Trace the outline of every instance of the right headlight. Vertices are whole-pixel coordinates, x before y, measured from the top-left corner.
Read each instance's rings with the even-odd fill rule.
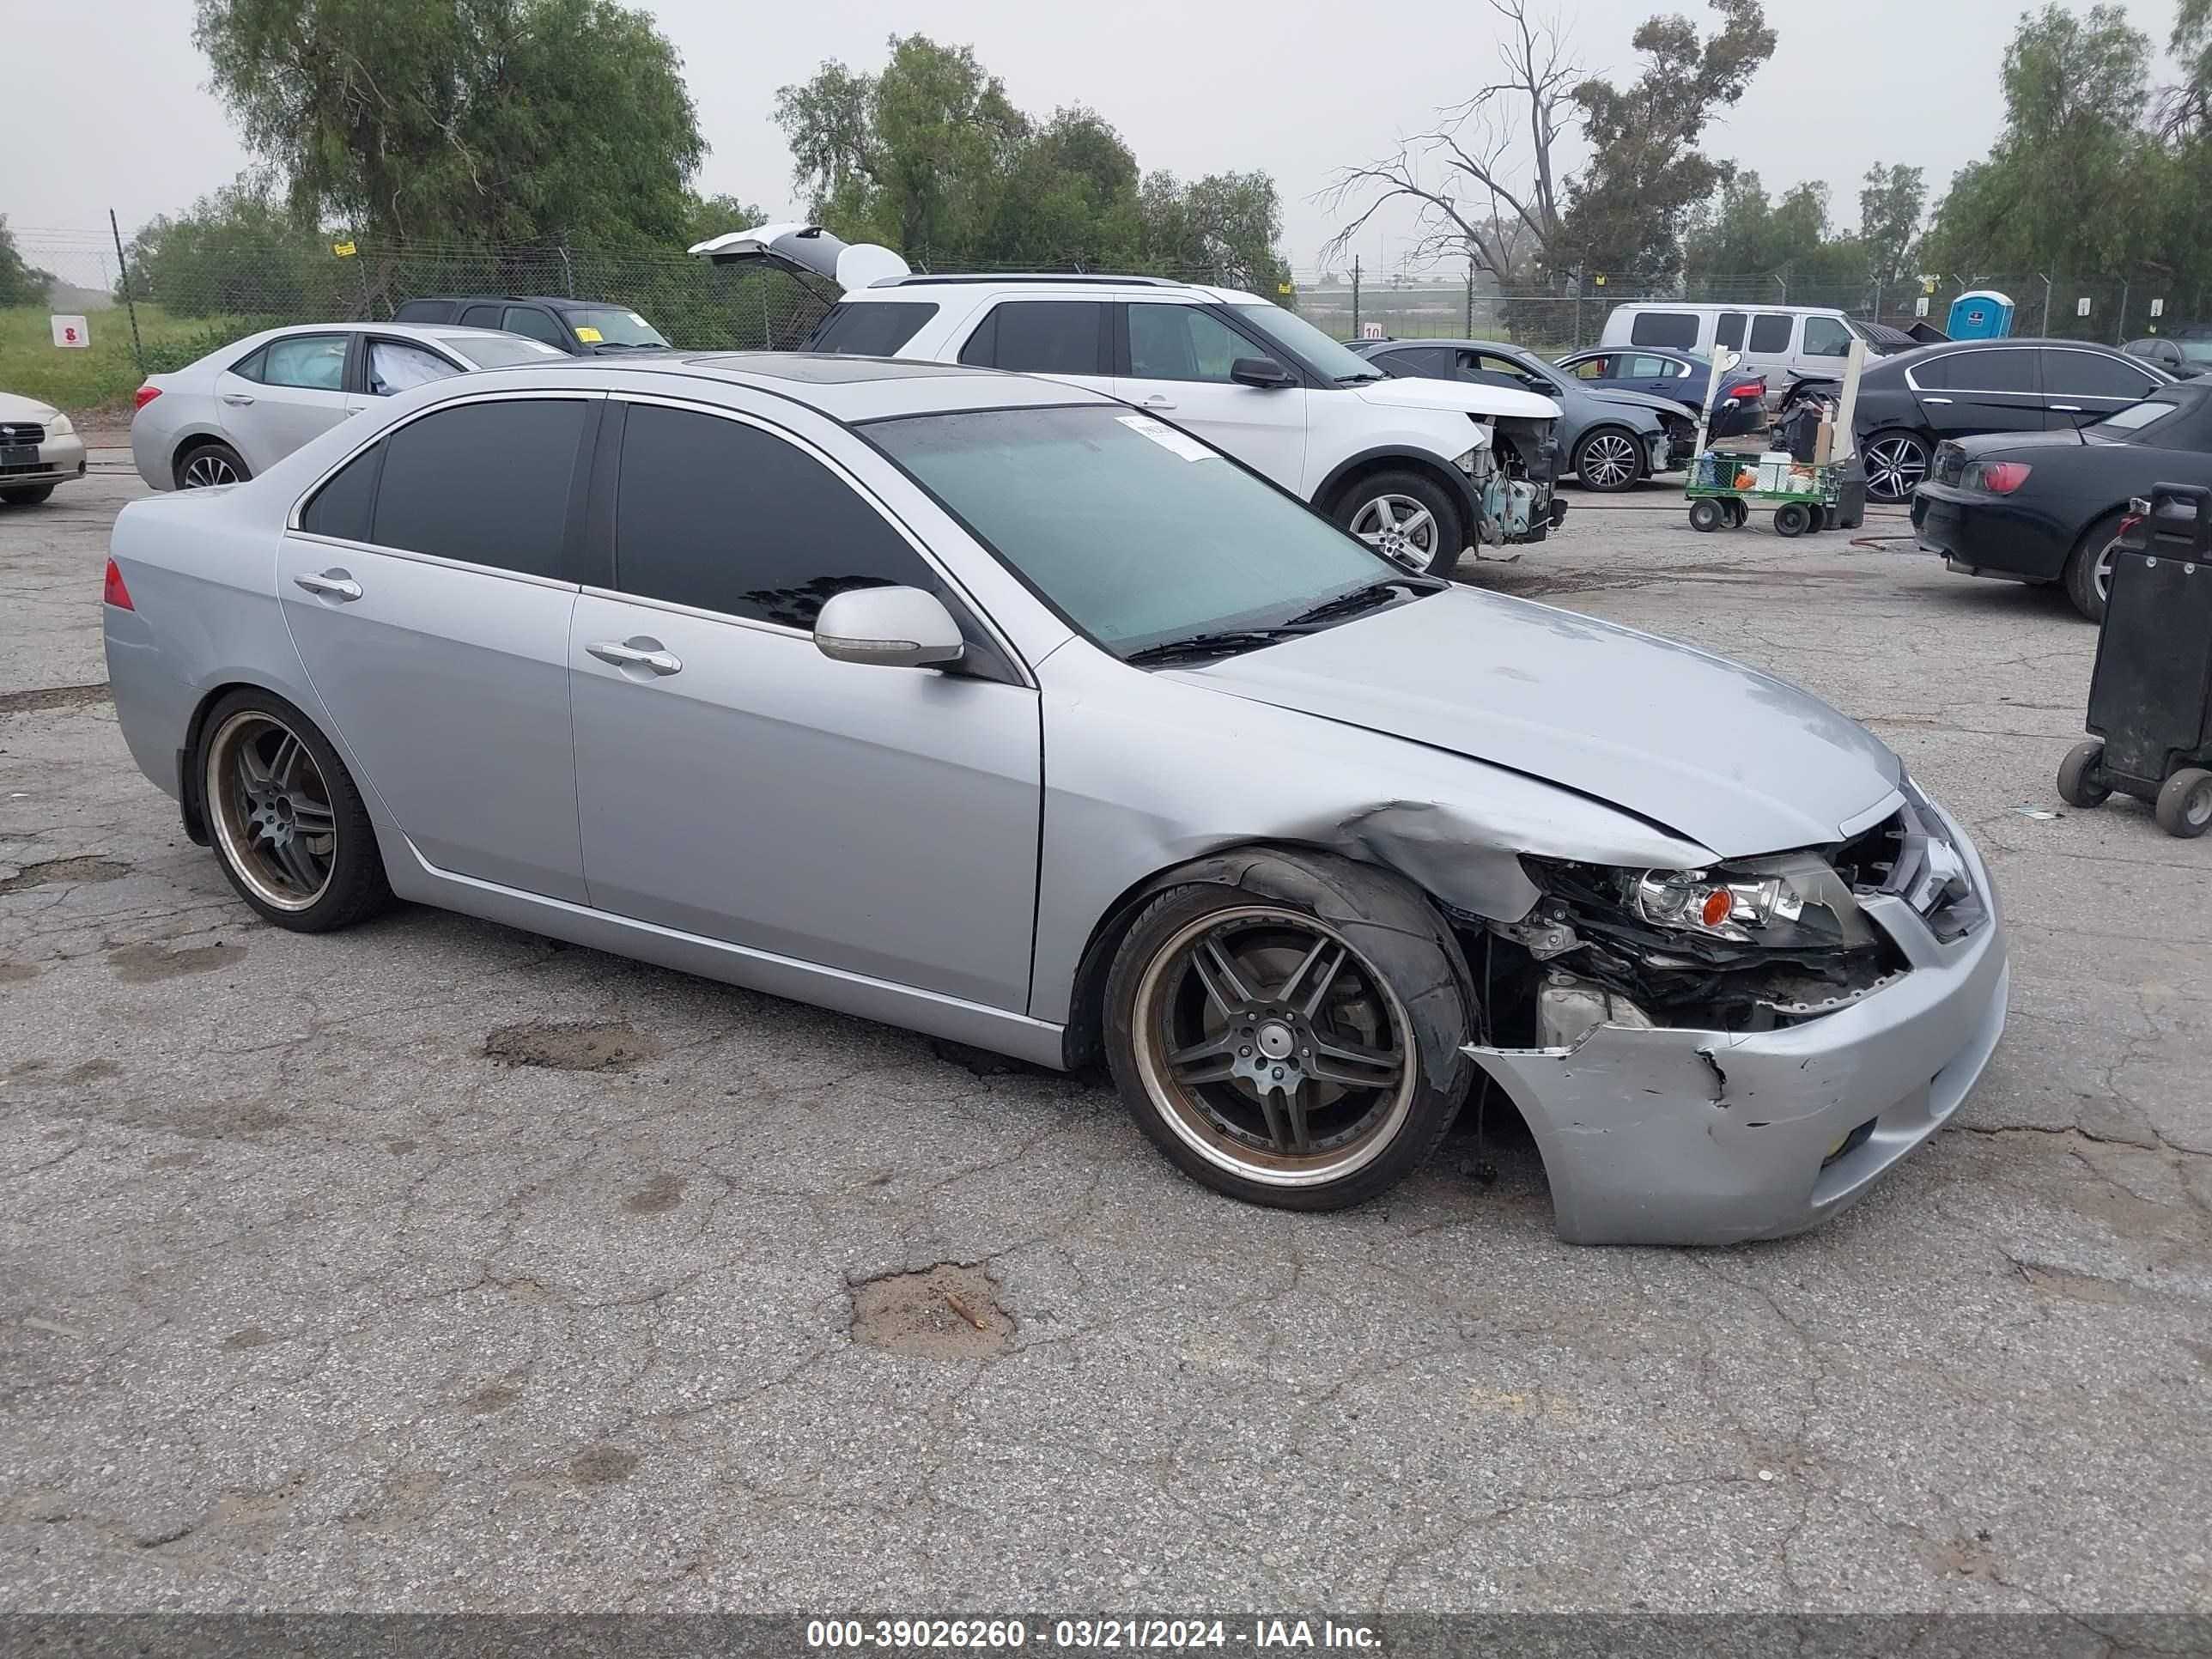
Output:
[[[1731,861],[1704,868],[1674,870],[1549,865],[1536,872],[1540,885],[1593,921],[1609,921],[1644,931],[1710,939],[1758,948],[1804,951],[1856,949],[1877,944],[1877,936],[1857,904],[1850,887],[1822,858],[1808,852]]]

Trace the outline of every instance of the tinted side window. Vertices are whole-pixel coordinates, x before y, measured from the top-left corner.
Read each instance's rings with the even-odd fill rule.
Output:
[[[1958,354],[1948,362],[1950,386],[1968,391],[2032,393],[2037,391],[2035,351],[2017,349],[1972,351]]]
[[[1850,329],[1836,319],[1825,317],[1808,317],[1803,321],[1802,349],[1806,355],[1841,357],[1848,355],[1852,337]]]
[[[1748,350],[1765,354],[1784,354],[1790,351],[1795,319],[1787,315],[1763,313],[1752,319]]]
[[[368,541],[378,473],[384,447],[380,444],[362,453],[331,478],[311,498],[301,516],[301,528],[307,532],[362,542]]]
[[[501,399],[441,410],[401,427],[383,441],[386,458],[378,492],[371,539],[380,544],[541,576],[560,577],[570,493],[587,405],[579,399]]]
[[[831,307],[804,348],[813,352],[888,356],[896,354],[939,309],[934,302],[886,301],[859,304],[841,303]]]
[[[454,308],[451,301],[434,300],[419,300],[404,302],[395,310],[392,319],[396,322],[429,323],[445,322]]]
[[[1451,379],[1455,377],[1457,367],[1455,354],[1448,349],[1414,348],[1379,354],[1370,359],[1393,374],[1403,377]],[[1134,357],[1133,329],[1133,362]]]
[[[538,307],[509,306],[505,310],[501,325],[506,330],[564,349],[568,342],[563,330],[550,313]]]
[[[653,405],[635,404],[629,409],[619,471],[616,512],[616,580],[621,591],[747,618],[809,629],[824,603],[839,592],[867,586],[911,586],[937,591],[937,576],[878,512],[835,474],[794,444],[737,421]]]
[[[2068,396],[2137,400],[2148,394],[2154,384],[2150,377],[2118,359],[2081,350],[2045,349],[2042,352],[2045,395],[2060,398]]]
[[[1030,373],[1097,375],[1107,374],[1103,348],[1105,304],[1093,301],[1005,301],[994,307],[984,326],[994,331],[988,358],[961,355],[962,362],[981,362],[1006,370]]]
[[[1717,318],[1716,330],[1716,344],[1734,350],[1741,350],[1743,344],[1746,320],[1745,313],[1738,312],[1722,312]]]
[[[501,307],[495,303],[476,303],[469,306],[463,311],[460,321],[464,325],[495,329],[501,328]]]
[[[1636,313],[1632,325],[1631,343],[1640,345],[1694,348],[1698,337],[1698,319],[1694,314],[1647,311]]]

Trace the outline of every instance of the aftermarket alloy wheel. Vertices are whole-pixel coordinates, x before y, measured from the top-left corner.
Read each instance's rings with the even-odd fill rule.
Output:
[[[1324,855],[1265,849],[1212,860],[1152,901],[1132,922],[1109,975],[1105,1012],[1108,1058],[1120,1093],[1146,1136],[1189,1176],[1231,1196],[1278,1206],[1318,1210],[1357,1204],[1392,1187],[1431,1154],[1454,1118],[1472,1066],[1456,1049],[1471,1031],[1472,993],[1462,959],[1432,908],[1395,877]]]
[[[1866,447],[1865,463],[1869,495],[1875,500],[1893,503],[1908,501],[1927,473],[1930,453],[1927,443],[1915,434],[1893,431],[1876,435]]]
[[[176,476],[179,487],[185,489],[212,487],[244,482],[251,477],[250,469],[234,449],[219,441],[206,441],[182,452],[176,463]]]
[[[1613,493],[1632,488],[1642,473],[1642,458],[1636,442],[1626,433],[1607,428],[1585,436],[1575,451],[1574,469],[1583,487],[1594,491]]]
[[[1416,574],[1449,575],[1467,543],[1466,529],[1458,510],[1440,487],[1416,473],[1382,473],[1362,481],[1346,491],[1337,504],[1336,522],[1394,562]]]
[[[371,823],[359,793],[333,750],[298,710],[271,694],[250,690],[230,693],[207,716],[198,751],[198,781],[211,841],[225,874],[243,898],[264,918],[294,931],[319,932],[349,925],[380,908],[392,897]]]
[[[2212,771],[2186,767],[2170,775],[2160,790],[2153,808],[2156,823],[2169,835],[2187,839],[2203,836],[2212,825]]]
[[[2061,799],[2069,805],[2086,810],[2100,806],[2110,798],[2111,789],[2100,780],[2100,769],[2104,749],[2102,742],[2092,739],[2078,744],[2067,754],[2057,773],[2057,786]]]

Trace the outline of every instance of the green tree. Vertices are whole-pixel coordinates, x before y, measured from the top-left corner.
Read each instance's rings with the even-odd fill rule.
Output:
[[[1860,216],[1859,238],[1864,246],[1870,278],[1885,286],[1893,285],[1911,272],[1926,200],[1925,173],[1922,167],[1876,163],[1865,173],[1859,195]]]
[[[693,196],[688,204],[681,240],[684,247],[737,230],[748,228],[766,222],[767,215],[760,206],[725,193],[705,197]]]
[[[704,151],[676,52],[643,13],[605,0],[197,0],[195,37],[248,144],[286,180],[291,210],[300,220],[352,225],[373,238],[464,242],[673,243],[687,228],[688,182]]]
[[[4,215],[0,215],[0,307],[46,304],[52,275],[29,265],[21,256]]]
[[[1140,259],[1147,268],[1251,289],[1273,298],[1279,283],[1289,281],[1289,269],[1276,248],[1282,224],[1279,198],[1272,177],[1262,172],[1216,173],[1185,185],[1163,169],[1145,176],[1139,204],[1143,225]]]
[[[134,295],[183,316],[349,315],[359,301],[357,274],[343,270],[324,238],[312,225],[303,226],[272,193],[267,180],[248,176],[199,199],[183,215],[158,216],[139,230],[127,246]]]
[[[1583,82],[1573,94],[1593,159],[1571,184],[1559,242],[1595,268],[1651,276],[1670,275],[1680,262],[1680,233],[1686,216],[1721,189],[1733,166],[1708,157],[1697,148],[1705,130],[1721,111],[1735,105],[1775,48],[1778,36],[1766,24],[1759,0],[1709,0],[1721,26],[1702,40],[1691,20],[1677,15],[1653,16],[1638,27],[1631,42],[1644,63],[1638,79],[1625,89],[1595,77]]]

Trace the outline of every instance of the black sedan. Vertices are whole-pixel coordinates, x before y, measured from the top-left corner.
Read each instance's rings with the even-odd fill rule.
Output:
[[[1948,568],[1958,573],[2037,583],[2063,582],[2074,605],[2090,621],[2102,618],[2113,544],[2131,498],[2148,496],[2154,483],[2212,485],[2212,381],[2199,380],[2161,386],[2148,398],[2086,428],[1996,434],[1943,442],[1936,452],[1929,477],[1913,494],[1912,520],[1921,547],[1944,555]]]
[[[1869,476],[1869,494],[1876,501],[1905,501],[1924,477],[1939,442],[1982,434],[2066,433],[2096,422],[2140,400],[2172,378],[2154,365],[2104,347],[2063,340],[2006,339],[1955,343],[1915,349],[1869,362],[1863,371],[1854,426]],[[1810,392],[1833,398],[1837,384],[1801,379],[1785,394],[1781,414],[1786,417],[1795,400]]]

